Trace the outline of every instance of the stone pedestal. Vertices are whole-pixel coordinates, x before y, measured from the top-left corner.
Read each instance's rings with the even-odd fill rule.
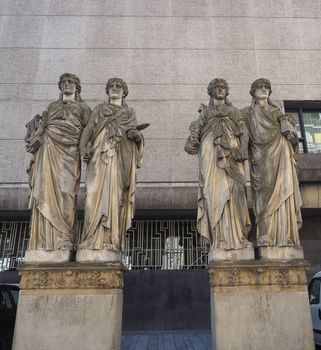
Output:
[[[108,264],[92,265],[73,263],[67,263],[58,265],[37,266],[25,265],[20,270],[21,279],[20,286],[20,292],[13,345],[13,350],[85,350],[89,349],[102,350],[120,350],[122,316],[123,294],[123,281],[124,269],[121,264],[115,265]]]
[[[230,262],[212,262],[208,267],[211,291],[211,310],[213,350],[247,349],[264,350],[314,350],[312,326],[306,281],[306,271],[308,264],[305,260],[288,262],[282,261],[268,261],[254,260],[256,261]]]

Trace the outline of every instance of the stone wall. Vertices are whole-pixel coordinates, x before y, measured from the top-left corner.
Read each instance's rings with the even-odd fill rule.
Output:
[[[215,77],[224,77],[230,82],[230,98],[236,106],[242,107],[250,103],[249,87],[251,82],[262,75],[271,79],[273,87],[273,97],[278,100],[321,100],[321,47],[321,2],[317,0],[272,0],[267,2],[222,0],[93,0],[88,2],[53,0],[0,0],[0,123],[0,209],[22,210],[26,208],[27,198],[27,177],[25,173],[30,157],[25,151],[24,138],[26,122],[36,113],[41,113],[50,102],[58,97],[57,79],[61,73],[70,72],[78,74],[82,82],[82,96],[92,107],[105,98],[104,89],[106,81],[110,76],[120,76],[129,83],[128,104],[136,109],[139,122],[148,122],[152,125],[144,132],[146,140],[144,167],[139,172],[138,179],[137,208],[174,208],[186,197],[187,202],[193,203],[197,176],[197,159],[186,154],[183,149],[190,121],[196,117],[199,104],[208,100],[206,89],[209,80]]]

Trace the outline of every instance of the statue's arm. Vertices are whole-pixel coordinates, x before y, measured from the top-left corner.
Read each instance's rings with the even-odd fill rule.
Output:
[[[136,128],[132,128],[127,131],[127,137],[132,140],[139,146],[142,144],[143,140],[143,136],[141,132]],[[131,112],[131,116],[134,120],[136,125],[137,125],[137,120],[136,115],[134,110],[132,108]]]
[[[240,146],[239,150],[236,155],[236,160],[241,161],[247,160],[249,158],[248,157],[249,135],[246,120],[246,116],[244,112],[243,113],[237,109],[236,111],[237,117],[241,130],[240,129],[241,132],[239,136],[240,142]]]
[[[298,145],[299,141],[298,136],[295,125],[296,125],[296,121],[292,113],[286,113],[281,115],[278,119],[280,126],[282,135],[287,138],[287,140],[291,143],[294,148]]]
[[[29,143],[32,138],[35,134],[39,127],[39,126],[41,119],[41,115],[37,114],[26,124],[27,131],[26,135],[24,139],[26,143]]]
[[[31,121],[30,121],[26,124],[27,132],[26,136],[25,137],[25,142],[27,143],[26,148],[27,152],[34,153],[36,153],[41,145],[43,141],[43,135],[48,122],[48,117],[49,109],[52,104],[50,104],[44,112],[40,115],[38,114],[33,117]]]
[[[90,141],[92,137],[96,124],[97,117],[98,117],[97,111],[95,108],[88,117],[88,120],[87,124],[83,130],[80,140],[79,147],[81,156],[85,162],[88,162],[91,156],[90,151],[91,145]]]
[[[92,112],[90,107],[86,104],[85,103],[84,110],[83,120],[83,124],[85,127],[88,123]]]
[[[201,132],[202,128],[206,125],[206,120],[207,110],[208,106],[202,103],[198,111],[199,113],[198,119],[194,121],[190,124],[189,130],[190,134],[187,140],[184,148],[186,152],[192,155],[194,155],[198,153],[199,148],[201,141]]]
[[[189,128],[190,134],[188,137],[184,148],[186,152],[192,155],[197,154],[200,144],[201,125],[200,121],[201,115],[198,120],[191,123]]]

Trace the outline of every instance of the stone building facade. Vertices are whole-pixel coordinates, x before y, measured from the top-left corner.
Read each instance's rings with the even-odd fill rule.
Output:
[[[252,81],[261,76],[271,79],[273,90],[272,98],[281,102],[286,110],[295,112],[301,125],[302,149],[303,153],[299,162],[299,179],[304,202],[303,211],[304,227],[300,234],[306,255],[316,270],[321,269],[321,50],[321,2],[317,0],[272,0],[267,2],[222,0],[96,0],[88,2],[52,0],[0,0],[0,120],[0,207],[2,220],[27,219],[28,188],[26,170],[30,157],[24,146],[25,124],[37,113],[41,113],[50,101],[58,98],[57,82],[60,74],[70,72],[78,75],[82,83],[82,96],[92,107],[105,98],[105,83],[110,76],[120,76],[128,83],[130,92],[126,102],[136,110],[138,122],[152,124],[144,133],[146,142],[143,168],[139,171],[136,204],[137,214],[148,218],[195,217],[196,209],[198,167],[196,159],[183,152],[190,122],[196,117],[199,105],[208,101],[206,86],[213,77],[224,77],[230,84],[230,100],[240,109],[250,103],[249,87]],[[79,198],[79,210],[83,209],[83,186]]]

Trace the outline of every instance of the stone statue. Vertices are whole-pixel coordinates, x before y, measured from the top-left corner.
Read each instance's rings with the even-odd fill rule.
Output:
[[[246,196],[246,185],[244,165],[244,161],[247,157],[248,136],[244,121],[241,117],[240,111],[231,104],[227,97],[229,93],[228,83],[223,79],[213,79],[208,86],[208,93],[210,97],[209,106],[202,105],[198,120],[191,123],[190,128],[190,134],[184,150],[190,154],[198,154],[199,162],[199,182],[197,228],[200,234],[208,240],[211,246],[210,259],[253,259],[254,255],[252,245],[247,238],[251,226],[248,211]],[[241,248],[249,248],[247,251]]]
[[[300,247],[298,231],[302,223],[300,208],[302,203],[296,171],[296,161],[298,153],[298,139],[295,127],[295,121],[291,115],[283,113],[280,107],[270,101],[269,97],[272,91],[270,81],[262,78],[254,81],[251,86],[252,104],[242,111],[246,119],[250,137],[249,156],[253,204],[257,227],[257,247],[269,246],[276,247]]]
[[[79,78],[72,74],[66,73],[60,76],[58,85],[61,92],[59,100],[50,104],[41,116],[37,114],[27,125],[27,134],[25,138],[27,151],[33,154],[29,167],[30,201],[29,206],[32,210],[30,230],[30,240],[28,250],[26,254],[26,260],[42,259],[45,255],[40,251],[58,251],[62,252],[55,255],[57,259],[68,260],[70,251],[74,249],[76,228],[76,202],[80,179],[80,160],[79,143],[82,131],[89,118],[91,110],[85,102],[80,97],[81,87]],[[31,254],[36,250],[36,255]]]
[[[77,261],[106,261],[119,260],[119,253],[123,251],[125,234],[130,227],[134,212],[134,202],[136,175],[136,169],[141,165],[143,146],[143,138],[138,126],[134,110],[126,105],[125,99],[128,94],[128,86],[121,78],[110,78],[106,85],[106,93],[109,99],[94,108],[89,121],[81,137],[80,148],[83,159],[87,162],[86,185],[85,218],[81,241],[77,255]]]

